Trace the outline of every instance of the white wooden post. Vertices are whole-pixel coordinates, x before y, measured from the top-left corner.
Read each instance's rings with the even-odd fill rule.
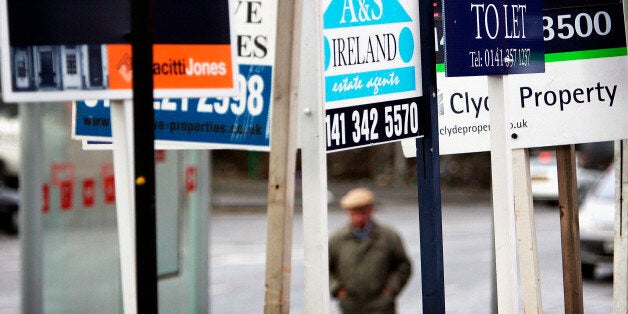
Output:
[[[542,313],[542,306],[540,276],[538,260],[538,253],[533,204],[531,189],[530,171],[529,162],[529,149],[515,149],[512,151],[513,157],[514,197],[515,204],[519,259],[522,285],[524,308],[524,313]]]
[[[320,0],[303,0],[301,45],[300,78],[299,102],[302,109],[302,116],[300,120],[302,171],[303,219],[305,266],[305,313],[314,314],[324,314],[329,312],[329,288],[327,198],[327,177],[324,123],[325,110],[323,106],[321,85],[322,79],[322,70],[320,66],[321,37],[317,30],[322,29],[322,18],[320,14]]]
[[[130,99],[122,101],[111,101],[111,111],[112,133],[116,203],[120,258],[123,306],[124,314],[137,313],[136,257],[135,242],[135,197],[133,141],[133,103]]]
[[[618,314],[623,313],[628,313],[628,140],[616,141],[615,148],[616,183],[616,197],[617,195],[614,235],[614,254],[613,287],[614,313]]]
[[[510,133],[506,125],[510,120],[508,107],[506,103],[504,91],[507,90],[507,76],[488,76],[488,88],[491,105],[490,111],[491,143],[492,193],[493,197],[495,252],[498,309],[499,313],[515,313],[519,312],[518,297],[518,283],[515,220],[513,186],[512,151],[509,144]]]
[[[291,96],[291,88],[297,84],[293,81],[298,80],[298,73],[293,73],[294,69],[293,38],[294,30],[295,0],[279,0],[277,8],[278,26],[276,37],[276,47],[273,90],[272,127],[271,134],[268,188],[268,216],[266,262],[266,276],[264,313],[289,313],[291,260],[292,244],[292,231],[294,204],[294,191],[297,143],[296,138],[296,111],[297,105]]]

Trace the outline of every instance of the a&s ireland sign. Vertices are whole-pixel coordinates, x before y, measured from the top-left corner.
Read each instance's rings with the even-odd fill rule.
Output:
[[[323,2],[323,57],[324,80],[323,84],[326,109],[326,124],[327,150],[332,151],[383,143],[420,135],[418,120],[418,100],[421,95],[420,40],[418,21],[418,0],[328,0]]]

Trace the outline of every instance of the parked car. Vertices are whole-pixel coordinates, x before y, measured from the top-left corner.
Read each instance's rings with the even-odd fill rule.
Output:
[[[18,191],[5,185],[2,183],[0,183],[0,227],[10,234],[16,234],[18,231],[18,218],[19,196]]]
[[[555,151],[551,150],[530,151],[530,170],[532,195],[534,200],[558,202],[558,185],[557,162]],[[588,169],[577,165],[576,172],[579,198],[582,198],[601,174],[600,170]],[[576,155],[576,160],[580,159]]]
[[[603,264],[612,264],[614,249],[613,243],[614,235],[615,199],[615,174],[614,167],[611,166],[595,184],[590,191],[585,197],[580,207],[579,219],[580,231],[580,246],[582,274],[584,278],[593,278],[596,266]]]
[[[11,187],[17,188],[18,184],[18,180],[20,163],[21,158],[20,157],[19,141],[20,135],[20,121],[17,115],[17,106],[3,103],[0,102],[0,179],[7,185]]]

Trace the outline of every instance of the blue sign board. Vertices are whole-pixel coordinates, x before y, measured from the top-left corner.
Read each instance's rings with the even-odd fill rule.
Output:
[[[155,140],[174,142],[178,148],[186,148],[186,144],[191,144],[189,148],[200,148],[205,144],[212,148],[234,148],[265,151],[269,150],[270,132],[270,114],[272,66],[260,65],[240,65],[239,72],[240,96],[231,98],[193,98],[171,99],[155,99],[154,104],[155,113],[154,120]],[[74,134],[75,138],[90,139],[105,139],[111,137],[111,129],[109,103],[105,101],[78,101],[76,104]]]
[[[464,76],[501,75],[525,73],[544,73],[544,55],[542,0],[496,0],[474,1],[445,0],[443,4],[445,27],[445,70],[447,76]]]

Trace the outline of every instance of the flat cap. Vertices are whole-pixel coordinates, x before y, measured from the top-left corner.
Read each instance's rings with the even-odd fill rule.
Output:
[[[356,188],[350,191],[342,197],[340,201],[340,205],[345,209],[350,209],[374,204],[375,197],[372,191],[368,190],[370,189],[359,187],[361,188]]]

